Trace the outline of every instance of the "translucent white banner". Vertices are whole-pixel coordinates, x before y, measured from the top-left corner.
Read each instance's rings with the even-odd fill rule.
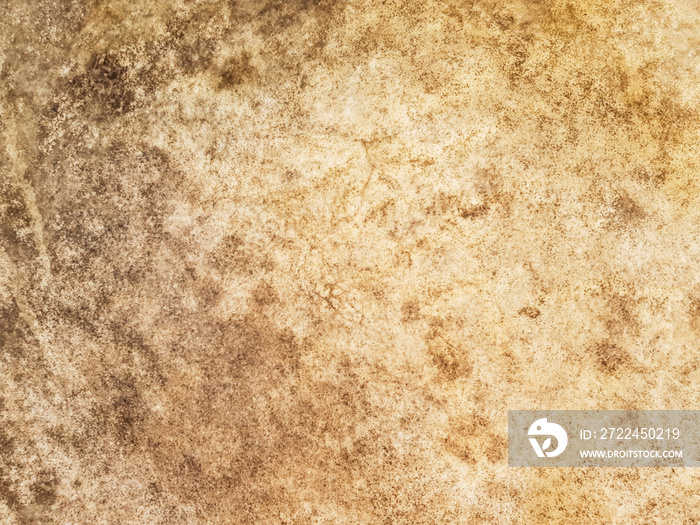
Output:
[[[590,410],[511,410],[508,414],[508,458],[510,467],[700,467],[700,410],[686,411],[660,410],[637,411],[617,410],[604,411]]]

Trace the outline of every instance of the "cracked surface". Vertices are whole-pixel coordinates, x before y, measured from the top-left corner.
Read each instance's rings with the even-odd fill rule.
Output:
[[[2,524],[447,523],[698,523],[698,474],[691,469],[508,469],[507,464],[507,409],[696,409],[700,400],[699,148],[700,126],[700,5],[689,0],[641,2],[341,1],[195,1],[10,0],[0,4],[0,516]]]

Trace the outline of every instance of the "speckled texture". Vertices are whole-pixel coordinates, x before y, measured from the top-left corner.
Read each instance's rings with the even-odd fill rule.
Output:
[[[0,5],[0,524],[145,524],[700,523],[700,469],[511,469],[507,468],[507,409],[697,409],[700,401],[700,177],[700,3],[691,0],[634,2],[587,1],[260,1],[4,0]]]

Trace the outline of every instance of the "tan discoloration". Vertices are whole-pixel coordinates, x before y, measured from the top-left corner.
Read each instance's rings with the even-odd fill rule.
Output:
[[[522,470],[507,468],[506,410],[514,408],[697,408],[699,313],[697,286],[698,162],[698,10],[687,2],[466,2],[190,1],[137,3],[115,1],[4,2],[0,19],[0,520],[8,525],[82,523],[601,523],[696,522],[697,476],[689,470]]]

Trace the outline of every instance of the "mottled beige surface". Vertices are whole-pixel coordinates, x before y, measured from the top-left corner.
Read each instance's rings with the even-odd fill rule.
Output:
[[[630,2],[409,1],[405,2],[2,0],[0,6],[0,524],[173,524],[700,523],[700,469],[508,469],[507,410],[525,408],[699,409],[700,319],[700,3],[693,0]]]

